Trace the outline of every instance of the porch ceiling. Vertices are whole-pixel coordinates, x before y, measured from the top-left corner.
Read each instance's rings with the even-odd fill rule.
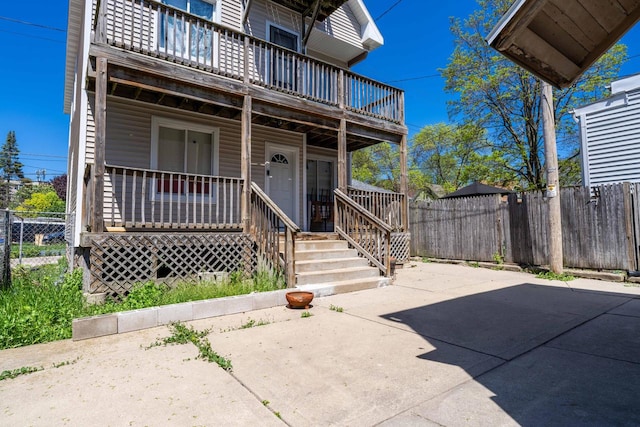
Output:
[[[574,1],[558,0],[517,0],[492,31],[487,40],[490,45],[511,60],[540,78],[560,88],[568,87],[573,83],[628,30],[640,19],[640,0],[578,0]]]
[[[176,109],[234,120],[241,120],[242,112],[242,99],[231,96],[226,97],[222,102],[165,92],[149,87],[142,87],[117,79],[108,81],[107,91],[109,95]],[[307,134],[307,144],[314,146],[332,149],[337,149],[337,134],[340,120],[335,119],[331,120],[310,115],[298,114],[273,114],[275,110],[270,106],[265,106],[258,101],[254,101],[252,119],[252,124]],[[348,124],[347,129],[347,151],[353,151],[386,141],[395,143],[399,142],[401,137],[391,132],[377,131],[367,131],[365,127]],[[95,92],[95,80],[90,79],[88,89]]]
[[[313,12],[317,0],[272,0],[273,2],[281,5],[300,13],[304,16],[311,16]],[[318,21],[322,21],[330,15],[343,4],[348,0],[319,0],[321,4],[318,14]]]

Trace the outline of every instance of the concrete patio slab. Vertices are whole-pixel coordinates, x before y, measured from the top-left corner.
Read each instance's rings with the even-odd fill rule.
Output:
[[[440,425],[497,426],[521,425],[526,426],[602,426],[606,425],[633,426],[640,424],[640,412],[636,410],[640,404],[640,365],[611,359],[546,347],[541,347],[527,354],[413,409],[413,413]]]
[[[42,426],[61,425],[80,426],[101,425],[105,426],[148,425],[281,425],[280,420],[231,376],[214,364],[195,359],[197,351],[193,344],[152,348],[145,350],[159,335],[166,336],[167,330],[163,327],[126,334],[125,339],[118,335],[78,342],[56,342],[33,347],[2,351],[2,369],[8,368],[5,355],[22,366],[44,367],[42,371],[0,382],[0,411],[3,425],[27,425]],[[40,354],[27,355],[26,349]]]
[[[609,311],[609,314],[614,314],[628,316],[640,317],[640,299],[634,299],[623,304]]]
[[[392,286],[314,299],[310,310],[294,310],[281,306],[251,311],[256,306],[236,306],[241,312],[187,323],[198,330],[210,330],[208,338],[213,350],[231,360],[235,372],[231,373],[196,358],[198,352],[193,344],[145,348],[170,333],[166,326],[74,342],[69,340],[0,351],[0,372],[30,366],[44,369],[0,382],[0,424],[15,425],[345,425],[425,426],[436,425],[638,425],[640,401],[640,338],[640,302],[636,288],[623,284],[582,279],[569,282],[547,281],[528,274],[431,263],[415,263],[415,267],[400,269]],[[312,316],[300,317],[306,311]]]
[[[283,420],[292,425],[373,425],[388,418],[388,414],[400,412],[496,366],[503,362],[496,358],[435,341],[429,342],[414,333],[367,321],[344,312],[340,313],[318,306],[310,310],[313,316],[210,337],[217,349],[234,361],[234,375],[242,382],[249,385],[259,399],[268,400],[271,407],[282,415]],[[446,364],[423,357],[425,353],[435,353],[452,363]]]
[[[617,315],[605,314],[555,339],[546,345],[550,347],[577,352],[640,364],[640,318]]]

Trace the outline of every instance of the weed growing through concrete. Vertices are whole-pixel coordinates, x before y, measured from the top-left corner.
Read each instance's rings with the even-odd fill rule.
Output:
[[[248,329],[253,327],[262,326],[269,324],[271,322],[260,319],[256,323],[256,320],[249,318],[248,321],[240,326],[239,329]]]
[[[262,403],[264,406],[268,406],[270,403],[270,401],[266,400],[262,400]]]
[[[209,341],[206,337],[210,332],[208,328],[202,331],[197,331],[191,327],[187,327],[180,323],[176,322],[169,325],[172,334],[168,337],[158,340],[146,348],[147,349],[158,346],[165,346],[169,344],[185,344],[190,342],[198,348],[199,353],[196,359],[202,359],[212,363],[216,363],[220,367],[225,370],[231,372],[232,368],[231,361],[220,355],[213,350]]]
[[[569,281],[573,280],[576,278],[575,277],[569,274],[565,273],[558,274],[551,271],[542,271],[544,272],[540,272],[535,276],[538,278],[550,280]]]
[[[301,318],[308,318],[312,316],[311,312],[305,311],[301,313]]]
[[[65,366],[71,365],[77,363],[78,360],[80,360],[80,357],[78,357],[72,360],[69,360],[58,363],[55,363],[51,366],[54,368],[59,368]]]
[[[12,379],[22,375],[30,374],[44,369],[41,367],[31,367],[27,366],[16,369],[12,370],[5,370],[0,373],[0,381],[8,379]]]
[[[330,305],[329,308],[331,311],[342,312],[343,312],[343,308],[338,306]]]

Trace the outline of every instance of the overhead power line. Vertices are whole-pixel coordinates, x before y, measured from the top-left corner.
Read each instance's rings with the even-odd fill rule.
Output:
[[[389,12],[399,4],[403,1],[402,0],[398,0],[391,6],[387,9],[380,15],[376,18],[375,17],[374,21],[378,21]]]
[[[2,20],[29,26],[41,28],[49,30],[61,32],[66,33],[66,30],[64,29],[59,28],[46,25],[29,22],[3,16],[0,16],[0,20]]]

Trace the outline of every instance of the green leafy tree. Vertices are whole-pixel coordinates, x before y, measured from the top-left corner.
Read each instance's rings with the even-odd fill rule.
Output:
[[[465,20],[453,19],[451,28],[455,41],[455,49],[446,68],[441,71],[446,81],[445,90],[457,97],[448,103],[451,116],[465,123],[472,122],[486,130],[490,150],[494,153],[492,168],[501,168],[500,174],[510,178],[517,183],[521,182],[530,188],[543,188],[545,179],[542,128],[542,119],[539,109],[541,86],[540,81],[522,68],[514,64],[487,45],[485,38],[503,14],[512,5],[512,0],[478,0],[479,9]],[[618,75],[621,64],[626,58],[626,46],[617,44],[586,72],[572,87],[562,90],[554,90],[558,150],[561,158],[573,154],[579,144],[575,125],[570,116],[570,109],[605,96],[605,86]]]
[[[27,200],[31,198],[33,194],[38,193],[46,193],[51,191],[55,191],[53,187],[48,184],[42,184],[38,185],[31,182],[24,182],[18,189],[12,197],[12,200],[8,207],[11,209],[15,209],[22,204]]]
[[[400,174],[399,161],[399,151],[396,145],[385,142],[356,151],[352,155],[352,177],[363,182],[393,191],[399,191],[399,178]]]
[[[5,142],[0,150],[0,169],[2,170],[3,186],[2,191],[0,192],[2,200],[2,207],[6,208],[9,205],[11,197],[10,182],[13,178],[20,179],[24,178],[23,165],[19,160],[19,151],[16,138],[14,131],[9,131]]]
[[[425,182],[441,185],[448,192],[452,192],[466,185],[472,181],[481,180],[490,184],[503,186],[512,180],[511,174],[502,173],[501,169],[494,166],[500,162],[500,157],[495,151],[491,151],[485,136],[485,130],[472,124],[458,125],[440,123],[425,127],[412,138],[410,157],[411,161],[410,170],[420,170]]]
[[[17,211],[27,214],[32,213],[35,215],[40,212],[65,212],[65,202],[61,200],[53,189],[49,190],[44,192],[34,192],[32,195],[16,208]]]

